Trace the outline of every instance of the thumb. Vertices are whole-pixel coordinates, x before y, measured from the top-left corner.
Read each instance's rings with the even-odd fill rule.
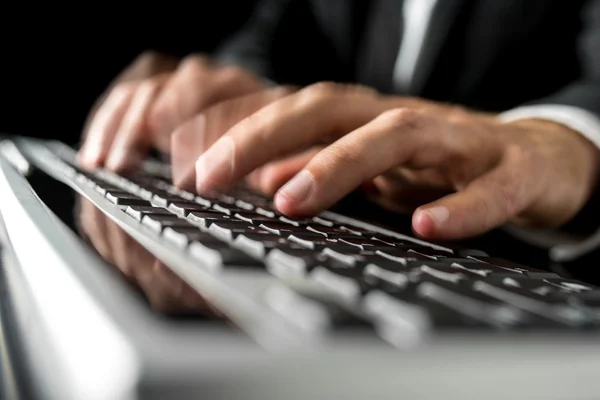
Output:
[[[467,187],[460,191],[444,197],[436,201],[420,207],[414,212],[412,222],[415,233],[425,238],[435,240],[449,240],[466,238],[484,233],[503,224],[521,212],[532,203],[537,192],[537,186],[531,177],[536,174],[522,174],[522,164],[504,163],[474,180]]]

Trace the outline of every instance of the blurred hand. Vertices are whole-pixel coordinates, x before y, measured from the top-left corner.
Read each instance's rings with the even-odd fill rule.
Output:
[[[372,182],[377,200],[392,207],[415,206],[415,195],[415,187],[420,198],[413,216],[413,227],[417,234],[429,239],[459,239],[479,234],[510,221],[527,226],[556,227],[570,220],[587,201],[596,183],[599,161],[598,150],[580,135],[559,124],[536,120],[529,120],[508,124],[499,122],[493,116],[422,100],[381,95],[361,87],[321,83],[270,102],[258,110],[223,132],[210,133],[212,138],[221,137],[195,161],[195,187],[199,192],[223,189],[260,167],[273,162],[291,178],[276,192],[275,203],[279,210],[292,217],[318,213],[364,183]],[[203,117],[207,126],[212,115],[219,115],[217,106]],[[321,150],[310,150],[314,146],[322,146]],[[178,166],[181,171],[191,166]]]
[[[79,205],[78,222],[83,232],[100,255],[110,264],[115,266],[131,281],[141,288],[146,295],[151,305],[160,312],[168,314],[195,314],[221,316],[219,312],[211,306],[192,288],[174,273],[163,263],[150,253],[89,201],[80,196]]]
[[[176,186],[188,190],[195,190],[196,171],[195,164],[197,158],[225,133],[229,129],[266,105],[295,92],[297,88],[280,86],[275,88],[266,89],[243,96],[221,102],[209,108],[204,112],[195,116],[177,128],[171,136],[171,153],[173,181]],[[277,166],[279,162],[274,162],[259,168],[250,176],[255,189],[269,193],[269,188],[273,188],[272,182],[278,182],[285,178],[281,174],[283,170]],[[263,180],[266,184],[262,185],[255,179],[263,175],[271,178]],[[286,158],[287,163],[292,162]],[[274,171],[278,177],[273,176]]]
[[[115,82],[93,116],[86,131],[83,145],[79,155],[79,161],[84,165],[90,167],[105,166],[110,169],[119,171],[133,168],[142,160],[150,148],[154,147],[168,154],[170,145],[170,136],[174,129],[193,115],[222,100],[252,92],[264,87],[261,81],[253,75],[237,67],[219,65],[206,57],[198,55],[187,57],[179,63],[171,57],[156,53],[145,53],[136,59]]]

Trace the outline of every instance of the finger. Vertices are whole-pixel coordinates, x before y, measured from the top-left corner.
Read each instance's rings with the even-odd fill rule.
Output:
[[[420,111],[407,109],[398,109],[384,113],[376,119],[343,137],[317,154],[301,172],[280,189],[275,198],[275,204],[281,212],[291,215],[308,215],[317,213],[329,207],[365,182],[396,166],[423,168],[445,165],[456,156],[456,150],[447,144],[448,140],[441,140],[450,134],[451,127],[431,117]]]
[[[142,160],[144,153],[151,146],[150,137],[150,133],[147,124],[147,114],[149,109],[168,76],[163,75],[145,81],[140,84],[133,95],[128,108],[123,117],[121,124],[111,147],[109,155],[106,161],[106,167],[112,170],[119,171],[129,169],[135,166]]]
[[[199,156],[207,150],[216,140],[237,123],[266,105],[289,94],[292,89],[285,87],[278,87],[228,100],[211,107],[203,113],[194,117],[176,129],[171,137],[171,154],[173,181],[176,186],[190,190],[195,189],[195,163]]]
[[[109,94],[106,100],[98,110],[93,119],[84,144],[78,155],[78,160],[83,165],[91,168],[100,166],[104,163],[110,147],[131,100],[138,83],[131,82],[119,85]]]
[[[170,144],[170,134],[182,123],[194,115],[219,102],[232,97],[244,95],[259,90],[260,84],[240,68],[234,67],[216,67],[204,57],[192,56],[182,62],[171,80],[157,100],[155,105],[151,111],[150,120],[151,126],[155,135],[155,141],[158,147],[164,151],[168,151]]]
[[[446,240],[468,238],[485,232],[501,225],[517,215],[532,203],[540,192],[539,181],[534,173],[522,174],[523,170],[533,169],[528,156],[519,149],[513,149],[506,153],[501,165],[470,183],[465,189],[419,208],[415,212],[413,216],[413,228],[418,235],[428,239]]]
[[[270,104],[237,124],[199,158],[196,164],[196,186],[199,191],[209,191],[226,187],[236,180],[240,179],[258,167],[276,159],[304,150],[313,145],[331,141],[367,122],[382,112],[382,104],[373,92],[360,88],[329,84],[317,84]]]
[[[265,194],[271,196],[275,194],[278,189],[282,186],[307,165],[309,162],[322,148],[314,148],[289,157],[274,161],[262,167],[257,170],[257,176],[252,187]]]

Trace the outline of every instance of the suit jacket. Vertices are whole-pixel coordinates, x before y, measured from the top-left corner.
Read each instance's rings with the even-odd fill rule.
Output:
[[[552,103],[578,106],[600,115],[600,0],[439,0],[430,24],[430,33],[424,45],[413,83],[408,94],[439,101],[453,102],[485,111],[503,111],[525,103]],[[279,83],[307,84],[322,80],[367,83],[374,80],[357,73],[365,61],[363,57],[369,30],[369,16],[378,1],[396,1],[392,0],[263,0],[247,26],[221,48],[220,55]],[[380,40],[399,43],[399,30],[394,30]],[[384,92],[393,92],[390,76],[388,87],[380,85],[378,89]]]

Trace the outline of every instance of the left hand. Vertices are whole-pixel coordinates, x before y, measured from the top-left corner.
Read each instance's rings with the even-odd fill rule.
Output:
[[[459,239],[479,234],[510,221],[527,226],[556,227],[570,220],[587,201],[596,183],[599,156],[596,148],[577,133],[559,124],[536,120],[527,120],[516,123],[501,123],[492,116],[423,100],[380,95],[362,87],[320,83],[274,101],[233,126],[196,161],[196,186],[199,191],[221,189],[266,164],[316,146],[323,146],[322,150],[295,157],[297,173],[275,194],[275,205],[285,214],[292,216],[310,215],[322,211],[365,182],[373,181],[385,202],[399,206],[397,199],[412,198],[414,185],[428,190],[435,188],[439,193],[451,193],[417,208],[413,215],[413,228],[418,235],[431,239]],[[286,166],[286,161],[280,161],[280,167]]]

